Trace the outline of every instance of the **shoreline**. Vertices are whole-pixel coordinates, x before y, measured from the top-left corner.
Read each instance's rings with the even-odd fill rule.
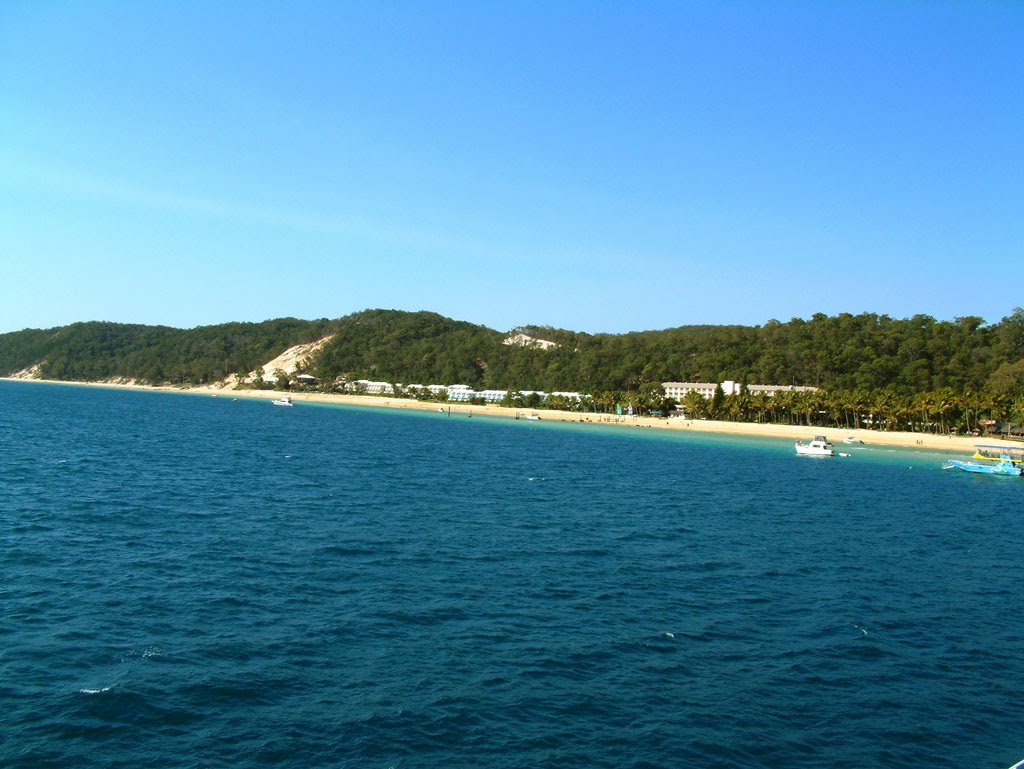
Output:
[[[815,427],[692,419],[614,415],[539,409],[537,413],[541,420],[638,428],[700,432],[752,437],[776,438],[782,440],[807,440],[819,433],[839,447],[847,436],[861,440],[864,444],[972,453],[977,443],[1020,448],[1023,444],[999,438],[941,435],[922,433]],[[81,382],[5,377],[0,377],[0,381],[22,382],[108,388],[270,400],[287,395],[296,403],[304,402],[343,405],[450,412],[454,414],[476,414],[510,419],[523,418],[534,413],[534,409],[460,403],[425,402],[406,398],[384,396],[236,389],[229,386],[208,385],[193,387],[155,386],[113,382]]]

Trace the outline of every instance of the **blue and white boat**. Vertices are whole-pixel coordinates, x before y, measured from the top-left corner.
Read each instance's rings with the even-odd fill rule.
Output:
[[[943,469],[957,469],[973,473],[993,475],[1022,476],[1022,468],[1013,462],[1009,457],[1004,455],[997,462],[983,463],[971,461],[949,460],[944,464]]]

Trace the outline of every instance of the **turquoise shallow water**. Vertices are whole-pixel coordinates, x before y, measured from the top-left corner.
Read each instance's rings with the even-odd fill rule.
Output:
[[[0,765],[7,767],[736,767],[1005,767],[1024,756],[1022,550],[1024,481],[942,472],[939,454],[864,448],[846,461],[796,457],[789,443],[718,437],[308,405],[283,410],[258,401],[0,382]]]

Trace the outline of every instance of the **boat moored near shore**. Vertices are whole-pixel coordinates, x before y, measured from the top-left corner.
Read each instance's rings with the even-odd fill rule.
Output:
[[[798,455],[825,456],[833,457],[835,453],[833,445],[823,436],[817,435],[810,442],[796,441],[795,445],[795,449]]]
[[[943,469],[957,469],[968,472],[980,474],[1011,476],[1020,477],[1024,471],[1007,456],[1003,455],[997,462],[980,462],[956,460],[949,460],[943,465]]]
[[[986,460],[1001,461],[1005,459],[1014,463],[1020,464],[1024,459],[1024,447],[976,444],[973,459],[980,460]]]

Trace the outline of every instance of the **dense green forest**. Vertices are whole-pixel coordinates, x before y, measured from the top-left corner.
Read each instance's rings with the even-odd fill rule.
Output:
[[[231,374],[252,371],[291,346],[314,341],[330,333],[336,324],[324,320],[310,321],[287,318],[256,323],[231,323],[184,330],[167,327],[95,322],[79,323],[46,330],[27,330],[0,335],[0,373],[6,376],[38,364],[40,378],[71,381],[101,381],[125,377],[149,384],[202,384],[222,380]]]
[[[595,404],[634,402],[640,407],[658,408],[657,384],[666,381],[720,382],[728,379],[749,384],[808,385],[820,388],[819,393],[765,399],[743,394],[707,403],[689,402],[690,413],[723,418],[800,421],[811,424],[860,425],[866,419],[875,426],[927,429],[975,429],[983,420],[1020,421],[1024,418],[1024,309],[994,323],[972,316],[944,322],[921,314],[905,320],[869,313],[770,321],[761,326],[691,326],[623,334],[590,334],[546,327],[527,326],[511,330],[558,344],[553,350],[503,344],[510,334],[428,312],[369,310],[335,320],[278,319],[259,323],[234,323],[190,329],[92,322],[44,330],[27,330],[0,335],[0,374],[8,375],[38,364],[39,377],[63,380],[102,380],[123,377],[149,383],[203,384],[235,374],[245,376],[290,347],[334,335],[304,369],[326,383],[363,378],[398,383],[465,384],[477,389],[577,391],[593,394]]]

